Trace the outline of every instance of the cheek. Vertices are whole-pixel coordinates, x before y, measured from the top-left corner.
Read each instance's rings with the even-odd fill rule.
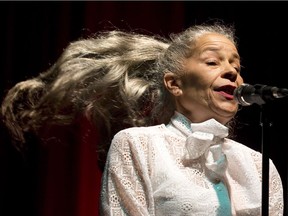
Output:
[[[191,88],[184,90],[183,89],[183,94],[181,98],[181,101],[184,106],[184,103],[186,107],[192,108],[196,106],[197,108],[199,105],[203,105],[207,106],[209,103],[210,98],[209,91],[208,92],[206,88],[201,88],[193,87],[195,88]]]
[[[183,88],[201,88],[201,85],[205,84],[209,78],[207,73],[205,77],[202,70],[201,73],[197,72],[197,70],[193,71],[191,71],[186,73],[182,78],[181,81],[183,85]]]

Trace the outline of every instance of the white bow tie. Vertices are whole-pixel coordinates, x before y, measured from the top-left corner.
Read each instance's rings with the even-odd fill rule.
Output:
[[[186,148],[188,152],[189,159],[198,159],[203,155],[205,158],[205,166],[207,169],[209,177],[214,180],[222,177],[227,167],[227,162],[225,154],[222,151],[222,145],[224,141],[224,138],[228,136],[228,128],[218,122],[214,118],[201,123],[191,123],[186,117],[181,114],[176,112],[174,116],[172,117],[171,122],[177,129],[187,136],[186,143]]]
[[[239,146],[233,147],[227,142],[225,142],[225,138],[228,134],[228,128],[213,119],[200,123],[191,123],[186,117],[176,111],[175,114],[171,119],[171,121],[168,126],[174,132],[186,137],[186,142],[185,146],[187,150],[187,155],[184,155],[185,159],[196,160],[202,158],[199,161],[203,163],[203,167],[208,178],[215,183],[219,180],[224,180],[229,187],[235,187],[230,192],[231,202],[234,206],[235,211],[240,212],[244,212],[245,215],[259,215],[261,207],[261,183],[258,179],[259,177],[255,170],[250,168],[251,164],[256,162],[248,157],[249,162],[242,162],[246,159],[241,152],[239,155]],[[237,170],[233,170],[239,168],[239,174]],[[229,168],[227,166],[229,160]],[[256,213],[251,213],[252,212],[258,212]]]

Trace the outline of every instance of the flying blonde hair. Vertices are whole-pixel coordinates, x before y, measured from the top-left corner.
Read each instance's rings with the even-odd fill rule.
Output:
[[[35,134],[41,137],[41,130],[53,125],[71,125],[80,115],[88,118],[99,132],[100,137],[98,150],[103,155],[104,161],[111,141],[115,133],[125,128],[135,126],[147,126],[168,122],[175,109],[174,103],[163,84],[163,75],[167,72],[173,72],[180,76],[184,70],[182,62],[193,53],[193,45],[199,36],[212,32],[224,35],[236,45],[233,27],[217,23],[212,25],[195,25],[178,34],[171,35],[169,39],[157,36],[150,36],[136,33],[117,30],[98,33],[86,39],[80,39],[70,44],[51,68],[35,77],[18,83],[9,90],[3,101],[1,109],[1,118],[11,133],[15,146],[20,150],[25,149],[26,134]]]

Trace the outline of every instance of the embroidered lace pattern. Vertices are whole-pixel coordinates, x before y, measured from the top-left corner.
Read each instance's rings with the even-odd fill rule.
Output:
[[[101,215],[127,215],[136,216],[140,215],[175,216],[179,215],[216,216],[241,215],[239,216],[261,215],[261,154],[241,144],[226,138],[226,128],[213,120],[210,120],[203,124],[191,124],[182,114],[176,113],[169,124],[147,127],[130,128],[116,134],[111,145],[102,179],[101,198]],[[281,179],[272,161],[270,161],[269,211],[271,216],[283,216],[283,191]],[[199,152],[193,153],[193,149],[189,149],[187,142],[189,136],[201,128],[205,128],[196,136],[197,140],[202,133],[199,144],[194,150]],[[207,145],[202,150],[201,143]],[[207,124],[210,129],[205,131]],[[193,137],[193,146],[196,141]],[[192,151],[192,156],[188,153]]]

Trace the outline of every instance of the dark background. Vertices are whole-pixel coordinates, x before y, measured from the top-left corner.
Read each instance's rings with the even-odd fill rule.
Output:
[[[288,21],[288,3],[284,1],[241,1],[224,1],[220,2],[214,1],[133,1],[104,1],[22,2],[0,2],[0,40],[1,46],[0,71],[1,75],[0,84],[0,99],[2,100],[7,90],[20,81],[30,78],[47,69],[59,56],[65,47],[72,41],[104,29],[110,29],[114,26],[121,29],[132,30],[147,34],[154,33],[163,36],[179,32],[193,24],[197,24],[211,20],[222,20],[227,23],[234,24],[239,42],[239,51],[242,58],[242,75],[247,83],[254,84],[258,83],[280,87],[288,88],[288,35],[287,31]],[[91,163],[96,162],[88,151],[84,154],[86,159],[89,154],[91,159],[87,162],[92,168],[83,167],[76,158],[79,158],[75,152],[79,147],[58,147],[41,149],[40,154],[37,146],[24,157],[13,148],[5,130],[1,127],[0,166],[0,215],[29,215],[66,216],[75,215],[88,216],[97,215],[99,179],[101,175]],[[285,191],[285,215],[287,215],[287,197],[288,131],[287,120],[288,98],[277,100],[265,105],[265,113],[273,123],[272,128],[264,134],[271,137],[266,144],[269,148],[269,154],[278,169],[282,179]],[[241,108],[237,117],[238,121],[235,139],[256,150],[261,151],[260,107],[257,105]],[[81,190],[80,183],[94,188],[80,195],[74,189]],[[89,175],[94,172],[98,173],[92,176],[96,182],[91,182]],[[73,179],[79,179],[79,175],[85,176],[84,180],[77,182]],[[86,203],[87,199],[82,197],[90,197],[90,203]]]

